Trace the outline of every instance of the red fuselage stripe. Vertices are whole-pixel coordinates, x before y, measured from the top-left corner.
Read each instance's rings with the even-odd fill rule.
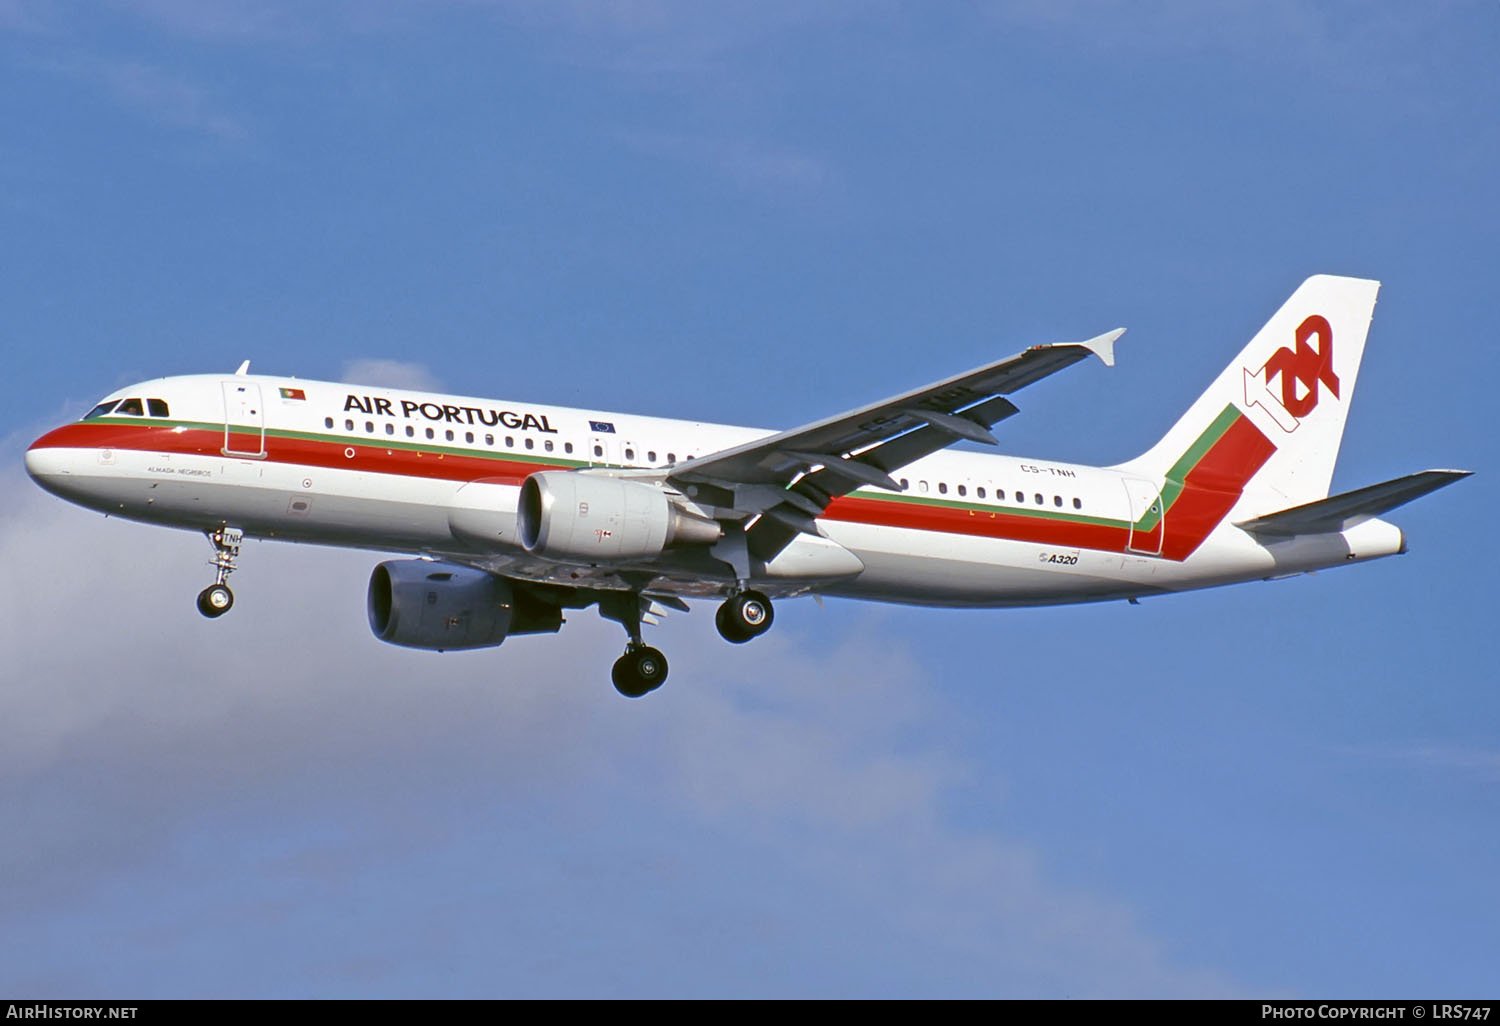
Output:
[[[1004,508],[950,506],[848,495],[834,500],[823,515],[830,520],[1115,552],[1156,550],[1161,521],[1148,533],[1137,531],[1133,540],[1128,524],[1071,519],[1065,515],[1013,512]],[[519,486],[532,472],[558,468],[557,464],[529,462],[521,453],[497,457],[473,456],[373,444],[361,439],[316,439],[281,436],[266,432],[264,459],[275,463],[464,482],[482,480]],[[1239,417],[1187,474],[1182,489],[1165,516],[1166,535],[1160,539],[1161,555],[1179,562],[1193,553],[1236,503],[1245,485],[1276,449],[1248,419]],[[100,448],[224,458],[224,431],[163,425],[78,422],[58,428],[37,440],[32,448]],[[254,449],[258,433],[234,433],[235,445]]]

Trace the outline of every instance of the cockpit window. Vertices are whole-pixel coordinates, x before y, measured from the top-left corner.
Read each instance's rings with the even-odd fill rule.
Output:
[[[168,405],[164,400],[157,398],[148,398],[147,403],[150,417],[165,417],[169,416],[169,410]]]
[[[139,398],[128,398],[120,403],[114,413],[127,415],[144,416],[144,411],[143,404]]]
[[[99,404],[82,418],[85,420],[92,419],[104,416],[112,410],[118,402],[118,400],[111,400]]]

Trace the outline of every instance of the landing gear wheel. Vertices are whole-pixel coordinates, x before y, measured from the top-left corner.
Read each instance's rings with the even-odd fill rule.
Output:
[[[643,645],[630,647],[615,663],[612,670],[612,679],[617,690],[626,697],[639,698],[661,686],[667,678],[668,668],[665,656],[657,649]]]
[[[209,618],[216,618],[228,612],[233,605],[234,599],[232,591],[226,586],[222,584],[215,584],[203,590],[197,598],[197,605],[201,614]]]
[[[774,611],[770,599],[761,592],[750,590],[732,596],[721,605],[716,613],[716,626],[722,637],[733,643],[739,644],[747,642],[767,631],[773,623]]]

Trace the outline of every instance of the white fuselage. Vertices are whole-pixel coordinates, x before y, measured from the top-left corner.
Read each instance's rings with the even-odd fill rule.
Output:
[[[142,413],[116,411],[62,427],[38,439],[26,456],[29,473],[47,489],[93,510],[198,531],[231,525],[253,536],[454,558],[516,578],[599,588],[624,587],[620,573],[655,572],[658,591],[707,597],[735,585],[733,570],[702,552],[670,554],[644,565],[569,564],[539,559],[522,548],[515,526],[521,482],[540,470],[666,468],[769,434],[748,428],[265,376],[161,378],[124,389],[110,399],[140,398]],[[1195,485],[1194,468],[1149,480],[1125,466],[1108,469],[950,449],[924,458],[896,472],[903,493],[867,487],[835,501],[816,523],[823,537],[858,560],[831,574],[816,553],[799,563],[796,542],[786,558],[756,568],[752,582],[774,596],[814,591],[896,602],[958,606],[1031,605],[1121,598],[1302,572],[1402,551],[1400,530],[1373,518],[1345,531],[1265,543],[1232,524],[1284,505],[1277,496],[1243,490],[1248,481]],[[1200,466],[1231,443],[1206,439]],[[708,517],[729,512],[700,506]]]

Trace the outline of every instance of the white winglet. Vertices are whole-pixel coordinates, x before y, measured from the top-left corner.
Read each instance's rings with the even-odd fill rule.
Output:
[[[1119,337],[1124,334],[1126,329],[1122,327],[1109,332],[1075,344],[1087,349],[1095,355],[1107,366],[1111,367],[1115,364],[1114,351],[1114,344]]]
[[[234,376],[247,376],[251,360],[247,360],[243,361],[236,371]]]

